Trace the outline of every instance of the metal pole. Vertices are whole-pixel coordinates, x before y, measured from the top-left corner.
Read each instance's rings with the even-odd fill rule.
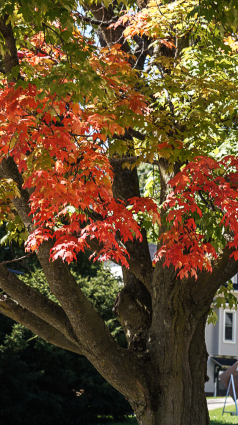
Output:
[[[232,386],[233,390],[233,394],[235,402],[236,410],[236,416],[238,416],[237,401],[236,397],[236,393],[235,388],[233,375],[231,375]]]
[[[223,413],[229,413],[233,415],[234,413],[235,412],[225,411],[225,409],[227,398],[229,394],[230,385],[232,385],[233,394],[233,398],[235,401],[236,412],[236,416],[238,416],[238,413],[237,400],[235,388],[233,374],[231,374],[227,391],[224,405],[222,414],[223,416]]]
[[[225,408],[228,395],[229,395],[229,391],[231,382],[231,377],[234,375],[231,375],[229,382],[228,388],[227,391],[225,400],[222,414],[222,416],[224,412],[227,413],[231,413],[229,412],[225,412]]]

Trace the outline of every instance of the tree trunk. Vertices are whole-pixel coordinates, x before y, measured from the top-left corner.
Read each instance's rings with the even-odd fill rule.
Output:
[[[135,411],[139,425],[209,425],[209,418],[204,388],[206,376],[206,366],[207,356],[204,335],[205,320],[198,322],[192,338],[186,333],[186,329],[181,328],[181,335],[179,340],[171,340],[169,332],[165,332],[165,337],[166,343],[157,344],[157,357],[155,353],[150,365],[144,364],[144,373],[147,374],[147,383],[149,390],[143,389],[146,395],[146,407],[143,413]],[[170,327],[167,322],[166,326]]]
[[[153,306],[152,322],[147,334],[147,348],[146,357],[143,362],[142,369],[143,380],[138,379],[138,383],[144,394],[147,406],[143,409],[138,409],[132,403],[139,425],[209,425],[209,418],[204,387],[207,376],[207,354],[205,342],[205,328],[208,309],[201,306],[196,309],[193,303],[182,284],[175,286],[167,285],[160,284],[152,302]]]

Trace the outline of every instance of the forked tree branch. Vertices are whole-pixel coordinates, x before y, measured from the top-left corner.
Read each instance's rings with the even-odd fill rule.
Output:
[[[120,391],[125,394],[130,398],[135,389],[135,370],[130,369],[135,359],[134,354],[122,349],[114,340],[109,330],[100,316],[85,296],[77,284],[68,267],[62,260],[58,259],[53,262],[49,262],[49,252],[52,246],[52,241],[48,241],[41,245],[38,253],[38,257],[50,287],[51,292],[55,295],[69,319],[72,325],[77,338],[79,339],[87,351],[86,356],[106,379]],[[131,385],[128,384],[128,375],[131,376]],[[120,376],[120,380],[118,382],[118,376]]]
[[[36,315],[32,313],[20,306],[17,302],[12,300],[9,298],[2,297],[0,301],[0,313],[12,319],[21,324],[39,336],[46,341],[52,344],[67,350],[80,354],[84,354],[83,350],[78,345],[73,343],[64,336],[61,332],[51,325],[40,318]]]
[[[19,304],[30,312],[34,314],[54,327],[74,343],[78,343],[68,318],[62,308],[54,302],[30,287],[5,268],[1,263],[0,265],[0,288],[8,294],[11,298],[19,303]]]
[[[21,196],[20,198],[16,196],[13,200],[13,203],[24,224],[27,231],[29,234],[33,230],[33,226],[31,217],[30,213],[31,211],[29,205],[29,194],[27,190],[23,188],[23,179],[13,158],[10,156],[6,159],[5,157],[2,161],[0,165],[0,177],[3,178],[12,179],[16,183]]]
[[[6,75],[10,75],[14,67],[19,65],[19,64],[16,45],[13,33],[12,26],[10,22],[7,24],[8,19],[8,15],[6,15],[0,18],[0,30],[5,40],[5,46],[6,52],[4,58],[4,70]],[[20,78],[20,74],[18,74],[17,78]],[[10,79],[14,80],[14,77]]]

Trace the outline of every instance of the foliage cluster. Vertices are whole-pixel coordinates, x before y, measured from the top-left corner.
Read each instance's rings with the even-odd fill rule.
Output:
[[[17,5],[9,0],[1,9],[14,26],[19,65],[11,70],[12,82],[3,77],[1,81],[1,151],[3,156],[11,155],[24,175],[25,188],[36,188],[29,198],[36,228],[27,240],[28,250],[36,250],[43,241],[54,238],[55,243],[51,253],[51,259],[61,258],[69,263],[76,260],[76,254],[88,248],[89,241],[96,238],[103,247],[93,255],[102,260],[112,258],[128,267],[128,254],[124,244],[136,237],[141,240],[140,226],[142,217],[147,231],[152,233],[153,240],[160,238],[162,243],[155,260],[165,259],[165,265],[173,264],[180,278],[191,276],[197,277],[197,270],[212,270],[211,261],[227,243],[226,233],[236,232],[237,189],[236,118],[238,112],[237,77],[237,58],[235,34],[222,35],[216,22],[233,25],[236,18],[233,2],[226,8],[221,1],[218,6],[216,18],[211,21],[213,1],[204,1],[201,6],[196,0],[158,3],[152,1],[139,12],[128,10],[110,26],[112,32],[124,24],[123,38],[133,44],[135,36],[146,36],[151,40],[150,49],[158,47],[161,52],[140,76],[131,66],[133,58],[117,44],[97,50],[92,40],[80,33],[80,14],[75,11],[76,3],[69,1],[60,7],[61,13],[57,14],[50,2],[46,2],[44,10],[39,11],[37,2]],[[171,168],[176,161],[181,167],[176,179],[170,181],[171,192],[163,205],[158,206],[152,183],[144,198],[134,197],[126,203],[115,201],[112,194],[113,175],[109,158],[134,155],[138,158],[131,167],[143,162],[158,162],[161,157],[166,158]],[[27,234],[19,217],[12,212],[11,200],[20,194],[11,180],[2,180],[1,209],[2,219],[8,220],[9,238],[14,237],[18,228],[19,241],[26,240]],[[132,127],[141,137],[127,138],[125,132]],[[237,249],[238,243],[236,238],[229,241],[229,247]],[[120,232],[122,245],[115,238],[116,232]],[[163,229],[169,229],[160,236],[161,216]],[[34,28],[28,27],[33,18],[35,23]],[[152,178],[159,184],[160,175]],[[219,14],[222,9],[225,14],[225,20]],[[130,161],[122,166],[130,167]],[[90,90],[86,89],[90,80]]]

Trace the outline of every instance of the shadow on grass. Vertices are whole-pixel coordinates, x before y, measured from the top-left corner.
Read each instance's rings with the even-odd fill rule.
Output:
[[[123,421],[118,422],[114,422],[110,420],[109,420],[106,422],[101,422],[101,421],[97,424],[100,425],[138,425],[138,423],[135,417],[128,417],[128,419],[126,419]]]

